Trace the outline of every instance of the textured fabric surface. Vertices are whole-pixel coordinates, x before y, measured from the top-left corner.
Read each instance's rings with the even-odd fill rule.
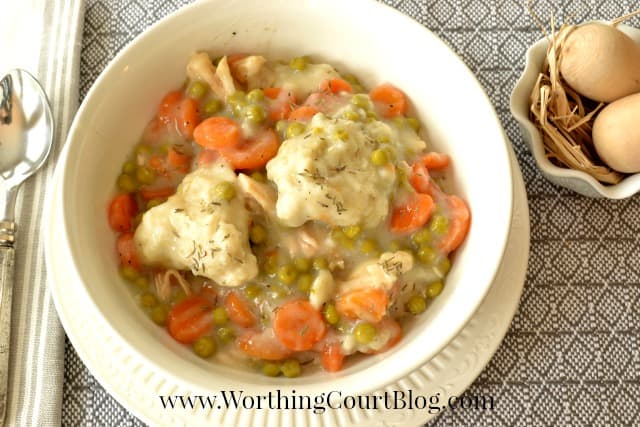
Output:
[[[520,306],[506,337],[493,359],[467,392],[494,396],[496,405],[493,411],[458,410],[445,412],[429,424],[436,426],[521,426],[640,425],[640,285],[640,256],[638,234],[640,230],[640,197],[619,201],[588,199],[548,183],[540,174],[508,110],[509,94],[524,66],[524,54],[528,46],[541,37],[541,32],[529,15],[522,0],[385,0],[388,4],[413,17],[446,41],[461,57],[482,83],[497,111],[516,152],[526,183],[531,215],[531,251],[527,278]],[[111,58],[129,41],[151,24],[189,1],[185,0],[134,0],[128,1],[88,0],[82,47],[80,92],[82,97]],[[67,343],[62,417],[64,426],[101,425],[136,426],[142,424],[122,408],[99,386]],[[546,22],[552,12],[559,21],[614,18],[638,7],[635,1],[581,0],[534,0],[534,9]],[[416,54],[429,55],[416,49]]]
[[[0,77],[11,68],[23,68],[38,78],[49,97],[56,126],[52,153],[43,169],[24,184],[17,201],[16,214],[18,228],[12,314],[6,426],[60,426],[64,356],[64,335],[47,288],[43,245],[40,233],[44,200],[48,183],[51,179],[55,162],[78,104],[79,63],[84,7],[84,0],[66,0],[62,2],[43,0],[10,0],[0,3],[0,44],[2,51],[0,58]]]

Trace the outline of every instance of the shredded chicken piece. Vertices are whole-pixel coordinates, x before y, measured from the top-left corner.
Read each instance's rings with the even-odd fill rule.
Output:
[[[253,55],[241,59],[231,64],[231,72],[235,79],[241,83],[246,85],[248,90],[257,88],[270,86],[275,77],[274,73],[266,64],[267,60],[263,56]]]
[[[199,81],[203,81],[207,83],[216,96],[225,100],[226,92],[221,80],[217,73],[216,67],[213,64],[209,56],[206,52],[199,52],[192,55],[187,65],[186,72],[189,79]]]
[[[241,191],[252,200],[254,200],[267,215],[271,217],[275,217],[276,196],[276,190],[267,184],[259,182],[252,178],[242,173],[238,175],[238,183]],[[248,205],[248,207],[255,213],[257,213],[254,206]]]
[[[334,279],[330,271],[324,269],[319,271],[311,286],[309,297],[309,301],[314,308],[320,309],[324,303],[330,300],[334,292],[335,286]]]
[[[226,96],[228,96],[236,92],[236,88],[234,82],[227,60],[225,55],[219,62],[216,70],[216,74],[220,80]]]
[[[154,283],[157,294],[160,300],[164,302],[169,299],[171,290],[171,280],[173,277],[182,288],[187,296],[191,296],[192,292],[190,285],[178,271],[174,269],[167,269],[165,272],[154,274]]]
[[[413,257],[409,252],[403,251],[386,252],[381,255],[378,260],[365,261],[357,266],[346,280],[338,283],[338,295],[356,289],[382,287],[387,291],[391,290],[397,281],[399,276],[410,270],[413,266]]]

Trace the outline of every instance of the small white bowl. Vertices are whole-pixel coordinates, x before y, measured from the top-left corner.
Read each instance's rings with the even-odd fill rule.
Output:
[[[640,174],[629,175],[616,185],[604,185],[585,172],[559,167],[550,162],[546,156],[541,133],[529,117],[530,107],[529,98],[544,62],[549,43],[546,38],[542,38],[529,48],[526,55],[526,64],[523,72],[512,92],[510,100],[510,108],[512,114],[518,123],[523,137],[528,144],[541,173],[550,181],[557,185],[570,189],[584,196],[598,198],[602,197],[614,199],[620,199],[629,197],[640,191]],[[618,29],[629,35],[635,42],[640,43],[640,30],[626,25],[618,25]]]
[[[61,160],[61,201],[65,240],[59,250],[69,250],[74,266],[70,274],[79,278],[89,306],[135,354],[192,390],[236,389],[253,395],[278,388],[309,396],[337,389],[346,394],[368,393],[394,381],[427,362],[454,338],[474,313],[488,291],[502,259],[512,215],[512,176],[508,147],[493,107],[474,76],[444,43],[418,23],[391,8],[370,0],[270,0],[234,1],[213,0],[195,2],[159,22],[121,51],[96,81],[75,118]],[[164,93],[183,84],[187,59],[195,51],[206,49],[214,56],[233,52],[260,53],[271,58],[284,58],[306,54],[358,75],[367,87],[388,80],[407,92],[434,148],[449,153],[453,159],[452,178],[456,192],[469,202],[473,221],[467,240],[457,252],[444,291],[406,332],[402,341],[389,352],[361,359],[335,374],[318,371],[295,379],[269,378],[237,368],[202,361],[149,320],[135,302],[117,272],[114,236],[107,223],[106,207],[114,189],[114,183],[123,162],[156,109]]]

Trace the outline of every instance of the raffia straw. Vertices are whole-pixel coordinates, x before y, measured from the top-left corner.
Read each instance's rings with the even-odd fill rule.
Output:
[[[625,176],[609,168],[600,160],[595,151],[591,134],[595,114],[605,105],[601,103],[595,107],[566,84],[559,72],[563,45],[576,26],[564,24],[556,31],[553,16],[550,21],[551,27],[551,36],[542,28],[545,35],[549,41],[549,45],[544,63],[530,96],[530,115],[541,132],[547,158],[557,165],[585,172],[601,182],[608,184],[617,184]],[[612,26],[640,14],[640,10],[612,21]],[[532,16],[540,26],[540,20],[529,7]]]

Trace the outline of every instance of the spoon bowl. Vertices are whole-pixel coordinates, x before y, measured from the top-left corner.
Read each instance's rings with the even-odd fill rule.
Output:
[[[36,172],[45,162],[51,150],[54,128],[52,112],[46,95],[39,83],[32,75],[23,70],[16,69],[10,72],[0,80],[0,426],[4,425],[6,413],[7,388],[9,369],[10,324],[13,280],[14,252],[16,225],[14,221],[15,200],[20,184]]]
[[[39,83],[32,75],[25,71],[16,69],[10,72],[0,80],[0,220],[13,220],[13,204],[17,187],[41,167],[48,157],[52,145],[53,133],[53,116],[45,93]]]

